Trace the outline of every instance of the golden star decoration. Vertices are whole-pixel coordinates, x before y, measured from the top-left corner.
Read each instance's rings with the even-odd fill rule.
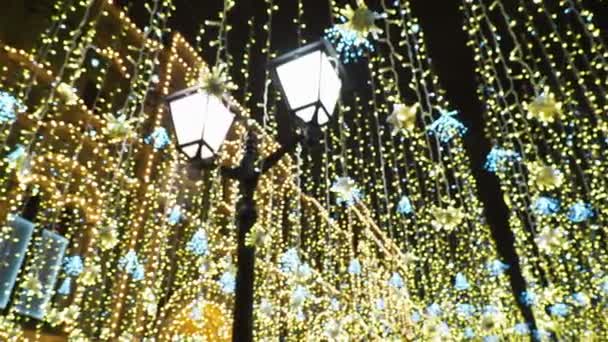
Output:
[[[226,64],[220,63],[212,68],[211,71],[205,70],[207,69],[202,69],[200,75],[200,81],[202,89],[209,94],[213,95],[219,98],[222,98],[224,94],[230,91],[236,90],[237,86],[231,81],[231,78],[228,73],[228,69]]]
[[[542,93],[534,98],[532,102],[524,104],[526,109],[528,113],[528,117],[532,118],[545,123],[552,123],[559,118],[562,114],[562,104],[555,99],[555,95],[546,87]]]
[[[72,106],[78,104],[79,98],[75,91],[72,87],[67,84],[62,82],[57,86],[56,90],[58,94],[59,94],[61,98],[66,104],[67,105]]]
[[[42,293],[43,288],[37,276],[38,275],[28,275],[27,277],[26,275],[24,282],[23,281],[23,286],[27,291],[29,296],[37,297],[41,298],[43,295],[43,291]]]
[[[112,221],[112,222],[108,223],[107,226],[101,228],[98,235],[101,249],[103,250],[107,250],[111,249],[117,245],[118,241],[118,236],[117,227],[116,223]]]
[[[540,190],[551,190],[557,188],[561,186],[563,182],[563,175],[561,171],[556,168],[552,166],[543,164],[538,162],[533,162],[528,164],[528,169],[530,172],[530,185],[539,189]]]
[[[566,248],[568,243],[566,237],[566,232],[560,228],[544,227],[537,235],[534,240],[538,247],[547,254],[551,254],[559,251],[564,248]]]
[[[396,104],[391,115],[387,118],[387,122],[392,126],[392,134],[394,135],[400,132],[406,131],[407,132],[413,132],[416,124],[417,112],[419,105],[415,103],[413,106],[409,106],[402,104]]]
[[[437,229],[442,229],[447,231],[451,231],[457,227],[464,219],[465,215],[460,209],[455,207],[450,206],[446,208],[436,207],[432,210],[432,214],[434,218],[430,223]]]
[[[109,114],[105,114],[104,118],[106,122],[106,126],[103,128],[103,132],[110,138],[110,142],[114,143],[123,141],[126,139],[133,138],[137,135],[134,130],[134,126],[139,120],[136,118],[132,118],[128,119],[124,114],[117,117],[113,115]]]
[[[375,20],[380,18],[381,16],[369,9],[363,0],[359,0],[357,3],[358,8],[353,8],[349,5],[340,10],[340,14],[346,19],[346,23],[337,26],[342,29],[354,32],[357,36],[357,40],[360,41],[366,40],[370,33],[375,36],[383,31],[375,25]]]
[[[101,273],[101,268],[99,265],[95,264],[86,265],[82,273],[78,279],[79,283],[85,286],[91,286],[95,284],[99,278],[99,276]]]

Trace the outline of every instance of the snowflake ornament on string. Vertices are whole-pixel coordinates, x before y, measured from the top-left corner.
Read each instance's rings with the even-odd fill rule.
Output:
[[[16,98],[8,92],[0,91],[0,124],[13,123],[16,119],[17,114],[26,111],[27,107],[24,105]]]
[[[349,177],[339,177],[333,184],[329,191],[336,193],[337,196],[336,201],[338,205],[344,203],[348,206],[351,206],[357,203],[361,200],[362,196],[360,189],[357,187],[355,182]]]
[[[360,60],[370,53],[374,52],[375,48],[368,38],[361,40],[358,35],[358,34],[353,31],[344,29],[338,25],[327,29],[324,32],[324,38],[331,43],[343,64],[347,64],[354,63]]]
[[[170,139],[165,128],[163,127],[157,127],[151,134],[144,139],[145,143],[153,146],[154,150],[161,150],[170,144]]]
[[[206,233],[203,229],[199,229],[192,237],[191,239],[187,244],[186,249],[193,254],[197,256],[205,256],[208,252],[208,239]]]
[[[454,118],[458,112],[456,111],[448,111],[441,110],[441,116],[436,120],[429,126],[427,128],[428,132],[438,137],[441,142],[446,143],[453,139],[454,137],[459,136],[463,136],[468,130],[461,122]]]
[[[84,265],[82,259],[78,254],[74,256],[69,256],[64,259],[63,267],[66,277],[58,290],[58,293],[65,296],[71,294],[71,287],[72,277],[76,277],[80,275],[84,270]]]
[[[494,146],[486,158],[486,161],[484,165],[484,169],[490,172],[494,173],[498,171],[505,171],[510,163],[513,162],[521,161],[521,156],[516,151],[509,150]]]

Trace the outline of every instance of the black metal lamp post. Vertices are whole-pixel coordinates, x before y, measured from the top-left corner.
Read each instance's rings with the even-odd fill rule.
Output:
[[[286,154],[295,150],[296,146],[304,139],[311,141],[318,140],[320,127],[329,122],[339,98],[342,85],[339,75],[339,68],[334,50],[326,41],[322,40],[305,46],[270,62],[274,81],[280,88],[291,114],[295,116],[298,128],[289,143],[283,144],[281,148],[263,160],[260,168],[255,168],[258,157],[257,138],[254,132],[249,131],[244,155],[237,168],[222,168],[222,174],[227,177],[238,180],[241,197],[236,206],[236,214],[238,234],[237,266],[233,334],[233,341],[245,342],[253,340],[253,309],[255,248],[245,244],[246,237],[257,220],[257,212],[254,200],[254,194],[260,177],[277,163]],[[206,93],[197,86],[179,92],[168,97],[171,116],[179,150],[193,162],[207,168],[220,149],[227,134],[236,117],[223,102],[222,99]]]

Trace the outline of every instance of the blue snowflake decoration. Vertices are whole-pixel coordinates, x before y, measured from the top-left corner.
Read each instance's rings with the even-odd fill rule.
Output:
[[[360,275],[362,270],[361,265],[358,259],[355,258],[350,261],[348,269],[348,273],[352,275]]]
[[[470,327],[466,327],[463,334],[466,339],[473,339],[475,336],[474,330]]]
[[[572,298],[575,304],[576,305],[580,307],[584,307],[590,304],[589,298],[583,293],[579,292],[577,292],[572,295]]]
[[[483,338],[483,342],[499,342],[500,340],[498,336],[494,335],[488,335]]]
[[[198,229],[187,244],[186,246],[186,250],[197,256],[205,256],[208,252],[208,240],[206,232],[202,229]]]
[[[80,275],[83,271],[84,267],[82,259],[79,255],[74,255],[76,256],[69,256],[65,258],[64,257],[63,268],[65,273],[70,276],[76,276]]]
[[[551,333],[549,331],[542,329],[539,329],[532,331],[533,340],[538,341],[545,341],[546,339],[551,337]]]
[[[475,312],[475,308],[473,305],[466,303],[458,303],[456,306],[456,313],[461,316],[466,317],[471,317]]]
[[[520,296],[520,302],[526,306],[532,306],[536,304],[537,296],[536,294],[528,290],[529,291],[523,291]]]
[[[283,253],[280,259],[280,269],[285,273],[292,273],[296,271],[299,267],[301,262],[297,251],[295,248],[291,248]]]
[[[500,312],[499,308],[493,305],[486,305],[483,309],[483,313],[489,315],[495,315],[500,313]]]
[[[220,287],[223,292],[226,293],[234,293],[236,286],[236,277],[234,273],[235,272],[225,271],[221,276],[219,280]]]
[[[386,308],[386,305],[384,299],[380,298],[378,298],[375,302],[375,306],[377,310],[382,311]]]
[[[168,219],[168,223],[171,225],[175,225],[181,221],[182,213],[181,214],[181,209],[179,205],[175,205],[171,210],[169,213]]]
[[[336,204],[339,205],[345,204],[347,206],[351,206],[357,203],[361,200],[363,196],[361,191],[359,190],[361,189],[355,189],[347,196],[337,196],[336,200]]]
[[[530,206],[531,211],[538,215],[551,215],[557,213],[560,209],[560,204],[559,200],[550,197],[538,196]]]
[[[457,111],[451,111],[447,112],[441,109],[441,116],[436,120],[429,126],[427,127],[427,131],[431,134],[437,136],[441,142],[446,143],[448,142],[456,136],[463,136],[468,130],[461,122],[454,118],[455,115],[457,115]]]
[[[504,263],[499,260],[495,259],[496,260],[491,261],[486,264],[486,269],[490,275],[496,277],[502,275],[505,271],[509,269],[509,265]]]
[[[568,214],[568,219],[572,222],[576,223],[580,223],[585,221],[593,217],[594,215],[593,207],[589,204],[580,201],[570,206]]]
[[[17,145],[16,148],[7,155],[6,158],[10,165],[16,162],[21,158],[25,156],[26,152],[25,147],[22,145]]]
[[[403,288],[405,284],[402,278],[398,273],[394,272],[390,278],[388,282],[389,285],[397,289],[399,289]]]
[[[292,303],[302,304],[309,296],[310,294],[307,288],[301,285],[297,285],[291,294],[291,299]]]
[[[509,150],[494,146],[486,158],[486,163],[485,161],[484,168],[489,172],[494,173],[498,171],[504,171],[508,168],[508,163],[511,162],[521,161],[521,157],[516,151]]]
[[[530,328],[529,324],[525,323],[518,323],[513,327],[513,331],[518,335],[528,335],[530,332]]]
[[[118,264],[120,269],[128,273],[130,273],[134,272],[139,262],[138,256],[134,250],[129,250],[126,255],[122,256],[119,260]]]
[[[368,54],[375,51],[374,47],[369,39],[361,39],[355,32],[336,26],[325,30],[324,35],[325,39],[331,43],[339,56],[342,63],[347,64],[353,63],[358,61],[365,57]]]
[[[144,139],[144,143],[152,145],[155,150],[162,150],[171,142],[166,130],[164,127],[157,127],[151,134]]]
[[[13,123],[16,119],[17,112],[24,112],[27,108],[19,100],[9,93],[0,90],[0,124]]]
[[[605,295],[608,295],[608,280],[604,280],[600,286],[600,288]]]
[[[411,318],[412,322],[417,323],[421,321],[422,319],[422,315],[417,311],[412,311],[411,316]]]
[[[63,296],[66,296],[70,294],[71,292],[71,277],[66,277],[63,281],[58,290],[57,289],[57,293]]]
[[[119,259],[118,264],[119,268],[125,272],[131,275],[134,281],[139,281],[144,279],[145,273],[144,266],[140,262],[138,256],[134,250],[129,250],[126,255],[123,256]]]
[[[134,281],[140,281],[144,279],[145,277],[145,270],[143,265],[142,264],[138,264],[135,269],[131,274]]]
[[[410,200],[406,195],[402,196],[397,206],[397,211],[399,214],[406,215],[413,213],[413,207]]]
[[[570,311],[569,307],[566,304],[562,303],[557,303],[549,307],[549,311],[552,316],[555,316],[564,317],[568,315]]]
[[[470,286],[465,276],[461,273],[457,273],[455,277],[455,279],[454,286],[456,290],[463,291],[467,290],[471,287]]]
[[[442,310],[438,303],[431,303],[426,309],[427,316],[428,315],[432,317],[437,317],[441,315],[442,314]]]

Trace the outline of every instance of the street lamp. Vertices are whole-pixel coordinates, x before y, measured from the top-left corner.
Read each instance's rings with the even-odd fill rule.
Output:
[[[245,244],[246,237],[257,220],[257,211],[255,207],[254,194],[260,177],[288,153],[294,151],[298,143],[305,139],[311,139],[320,128],[329,122],[337,105],[342,85],[339,75],[339,65],[332,48],[326,41],[322,40],[305,46],[269,62],[275,84],[281,91],[291,114],[295,115],[299,125],[304,128],[295,132],[296,137],[262,161],[260,169],[256,167],[258,157],[257,138],[254,132],[249,130],[244,155],[237,168],[222,168],[222,174],[239,182],[240,198],[236,205],[237,239],[237,268],[233,336],[233,341],[253,341],[253,305],[255,248]],[[196,86],[182,91],[168,97],[169,106],[178,148],[183,153],[192,161],[209,160],[216,156],[236,116],[226,107],[220,99],[206,93]],[[211,164],[203,162],[203,166]]]
[[[226,107],[221,99],[205,92],[198,85],[178,92],[166,98],[169,104],[174,131],[177,141],[178,150],[192,160],[208,160],[212,158],[218,153],[235,118],[234,114]]]
[[[339,74],[340,67],[337,61],[336,53],[332,47],[326,40],[322,39],[281,56],[271,61],[270,65],[274,83],[278,86],[286,101],[289,111],[305,123],[320,126],[327,124],[332,116],[340,95],[342,84]]]

